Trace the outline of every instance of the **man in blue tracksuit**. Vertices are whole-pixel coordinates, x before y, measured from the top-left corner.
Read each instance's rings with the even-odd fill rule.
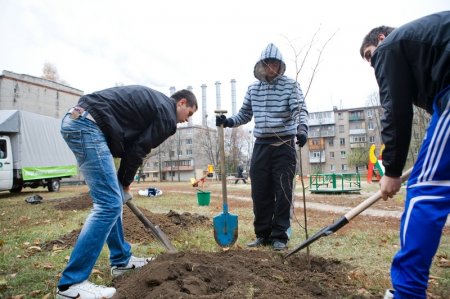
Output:
[[[367,60],[375,70],[375,74],[380,90],[380,100],[385,112],[381,121],[382,129],[382,139],[385,146],[383,153],[383,163],[385,167],[385,174],[379,183],[383,199],[392,198],[399,190],[401,186],[400,176],[406,161],[411,135],[413,112],[413,104],[433,114],[411,175],[408,181],[405,208],[401,221],[400,236],[401,247],[393,259],[391,270],[391,278],[394,289],[386,292],[385,298],[425,298],[431,264],[438,247],[444,226],[450,210],[450,46],[450,12],[446,11],[424,17],[404,25],[396,29],[384,26],[375,28],[364,38],[360,51],[361,56]]]
[[[256,247],[263,245],[272,245],[274,250],[286,250],[289,237],[287,232],[290,227],[290,207],[292,203],[292,189],[296,166],[295,136],[300,147],[304,146],[307,140],[308,126],[307,122],[308,114],[302,91],[298,83],[284,75],[286,66],[281,53],[275,45],[271,43],[263,51],[254,68],[254,75],[258,80],[249,86],[239,113],[229,118],[222,116],[216,118],[216,126],[235,127],[248,123],[254,116],[255,120],[254,134],[256,138],[252,156],[250,174],[254,216],[254,230],[257,238],[247,246]]]

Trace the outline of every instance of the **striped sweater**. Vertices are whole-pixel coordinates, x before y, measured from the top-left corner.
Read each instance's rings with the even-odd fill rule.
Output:
[[[299,84],[294,80],[287,77],[284,74],[286,68],[285,63],[280,52],[275,45],[269,44],[262,53],[260,59],[255,65],[254,74],[258,80],[249,86],[244,99],[242,107],[237,114],[231,117],[235,127],[248,123],[254,117],[255,124],[254,135],[257,139],[264,138],[276,139],[277,138],[284,139],[293,137],[297,132],[297,126],[300,124],[308,128],[308,113],[304,97]],[[279,74],[270,82],[266,81],[263,65],[263,60],[269,58],[280,60],[281,64]]]

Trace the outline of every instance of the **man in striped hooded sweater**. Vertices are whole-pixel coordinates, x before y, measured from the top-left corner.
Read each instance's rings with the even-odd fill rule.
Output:
[[[264,245],[272,245],[275,250],[286,250],[289,237],[287,232],[290,227],[290,208],[292,201],[292,189],[296,166],[295,136],[300,147],[304,146],[307,140],[308,124],[308,113],[301,88],[298,82],[284,75],[286,68],[282,55],[276,46],[271,43],[263,51],[254,68],[254,75],[258,80],[249,86],[244,99],[243,105],[237,114],[227,119],[224,115],[216,117],[216,125],[226,127],[237,127],[247,123],[254,117],[255,127],[253,132],[256,139],[251,162],[250,174],[254,216],[254,228],[256,239],[247,246],[256,247]]]

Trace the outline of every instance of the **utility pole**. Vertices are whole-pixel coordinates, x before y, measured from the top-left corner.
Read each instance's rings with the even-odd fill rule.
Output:
[[[177,161],[178,169],[178,182],[180,182],[180,133],[178,129],[177,132],[177,137],[178,141],[177,152],[178,157]]]
[[[161,159],[161,146],[162,145],[158,146],[158,157],[159,163],[158,161],[159,169],[159,182],[162,182],[162,174]]]

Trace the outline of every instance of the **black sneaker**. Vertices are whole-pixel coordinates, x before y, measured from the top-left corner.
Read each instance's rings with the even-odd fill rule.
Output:
[[[270,240],[266,238],[261,237],[257,237],[256,240],[253,241],[247,244],[247,247],[255,247],[266,246],[270,244]]]
[[[274,239],[276,240],[273,240],[272,246],[274,250],[279,251],[287,249],[287,245],[285,241],[278,240]]]

